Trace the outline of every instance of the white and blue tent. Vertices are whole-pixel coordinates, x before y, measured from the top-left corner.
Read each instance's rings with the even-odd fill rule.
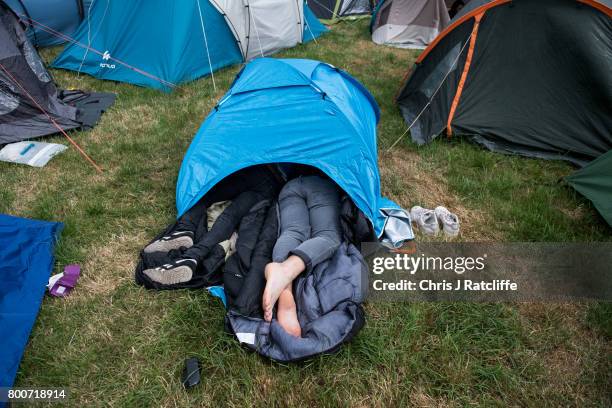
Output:
[[[301,0],[94,0],[85,19],[66,48],[53,63],[53,67],[66,69],[89,74],[97,78],[125,82],[168,91],[178,84],[199,78],[229,65],[243,62],[312,40],[327,30]]]

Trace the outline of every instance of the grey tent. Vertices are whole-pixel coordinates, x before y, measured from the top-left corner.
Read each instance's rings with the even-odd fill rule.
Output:
[[[372,17],[371,29],[372,33],[372,40],[376,43],[404,48],[423,49],[438,36],[441,31],[448,26],[450,19],[444,0],[383,0],[378,6]]]
[[[333,23],[341,19],[348,18],[354,18],[368,16],[372,13],[374,1],[372,0],[308,0],[307,4],[318,18],[325,23]]]
[[[79,91],[66,92],[58,90],[35,49],[28,39],[15,14],[8,8],[4,2],[0,2],[0,144],[4,144],[56,133],[60,130],[91,127],[95,124],[104,110],[114,102],[114,94],[89,94]]]

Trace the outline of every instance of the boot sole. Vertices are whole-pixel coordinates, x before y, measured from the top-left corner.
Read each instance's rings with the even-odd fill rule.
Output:
[[[187,266],[180,266],[170,270],[161,271],[156,269],[152,269],[144,270],[143,273],[148,276],[151,280],[164,285],[170,285],[187,282],[191,280],[193,275],[193,271]]]
[[[145,253],[164,252],[168,252],[172,250],[182,248],[180,247],[190,248],[193,244],[193,240],[189,237],[179,237],[173,240],[165,241],[156,241],[147,246],[144,250]]]

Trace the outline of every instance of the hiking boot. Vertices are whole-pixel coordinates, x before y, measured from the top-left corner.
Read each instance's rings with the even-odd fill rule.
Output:
[[[456,237],[459,233],[459,220],[457,215],[451,212],[446,208],[442,206],[437,206],[434,211],[437,218],[441,225],[443,230],[446,235],[452,237]]]
[[[197,265],[197,261],[194,259],[179,259],[170,264],[166,264],[157,268],[144,270],[143,273],[155,282],[165,285],[170,285],[187,282],[191,280],[195,272]]]
[[[414,206],[410,211],[410,215],[413,221],[421,231],[426,235],[434,236],[438,234],[440,227],[434,211],[432,210],[423,208],[419,206]]]
[[[145,253],[162,252],[168,252],[171,250],[178,249],[182,247],[186,248],[190,248],[193,244],[194,237],[194,233],[190,231],[178,231],[166,236],[165,236],[153,242],[143,249]]]

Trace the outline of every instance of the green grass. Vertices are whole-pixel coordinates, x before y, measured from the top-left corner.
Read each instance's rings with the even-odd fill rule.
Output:
[[[116,92],[119,99],[94,130],[72,135],[105,170],[100,176],[71,148],[42,169],[0,163],[0,213],[65,222],[66,227],[57,251],[56,272],[69,263],[81,263],[84,275],[74,293],[66,300],[46,298],[18,373],[17,387],[66,386],[72,390],[70,406],[409,406],[610,406],[612,371],[610,336],[610,309],[607,305],[475,304],[464,303],[366,304],[367,325],[354,341],[336,354],[289,366],[271,363],[241,348],[223,329],[223,306],[203,291],[148,292],[133,284],[133,270],[140,248],[174,218],[174,187],[182,156],[203,119],[230,84],[239,66],[216,72],[218,92],[214,94],[210,77],[182,86],[172,94],[98,80],[70,72],[52,71],[60,86]],[[495,154],[465,142],[440,140],[418,148],[406,137],[392,153],[380,154],[383,192],[404,206],[447,204],[463,217],[463,241],[610,241],[612,233],[590,203],[557,181],[574,170],[566,164]],[[331,33],[313,43],[283,52],[277,56],[321,59],[350,72],[370,89],[383,110],[379,130],[379,151],[390,145],[406,128],[392,98],[418,53],[373,45],[365,21],[336,24]],[[186,392],[179,382],[184,358],[197,355],[203,365],[203,384]],[[45,50],[47,60],[60,50]],[[60,136],[48,141],[66,143]]]

